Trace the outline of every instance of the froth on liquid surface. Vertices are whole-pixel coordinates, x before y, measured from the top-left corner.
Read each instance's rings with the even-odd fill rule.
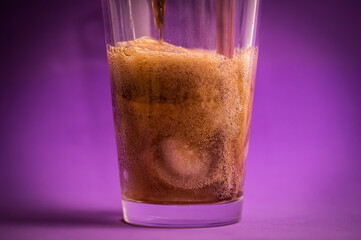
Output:
[[[133,41],[117,43],[114,47],[108,45],[108,57],[111,75],[113,107],[117,141],[123,198],[133,201],[168,204],[184,204],[222,202],[235,200],[242,196],[247,149],[253,89],[253,79],[257,54],[257,48],[241,49],[230,59],[212,52],[186,49],[144,37]]]

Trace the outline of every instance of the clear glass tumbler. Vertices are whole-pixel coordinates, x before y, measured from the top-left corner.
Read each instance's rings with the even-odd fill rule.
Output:
[[[238,222],[241,217],[246,156],[248,149],[248,143],[258,49],[256,42],[259,5],[259,0],[102,0],[111,84],[113,110],[120,174],[124,220],[132,224],[163,227],[199,227],[223,225]]]

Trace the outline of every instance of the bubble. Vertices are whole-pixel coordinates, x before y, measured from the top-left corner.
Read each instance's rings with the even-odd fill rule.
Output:
[[[135,50],[133,48],[129,47],[125,47],[123,50],[123,54],[127,56],[132,56],[134,54]]]

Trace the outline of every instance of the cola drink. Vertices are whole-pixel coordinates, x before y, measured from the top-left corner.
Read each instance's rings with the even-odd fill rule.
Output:
[[[236,49],[233,57],[229,58],[211,51],[183,48],[155,40],[148,36],[126,42],[119,42],[112,46],[108,45],[107,50],[110,69],[113,107],[120,171],[122,195],[124,200],[147,203],[168,204],[197,204],[235,201],[242,197],[245,171],[245,160],[248,147],[249,129],[253,95],[253,87],[258,51],[257,46],[243,49]]]

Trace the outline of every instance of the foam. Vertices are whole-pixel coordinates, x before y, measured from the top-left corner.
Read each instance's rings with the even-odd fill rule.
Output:
[[[230,59],[210,51],[186,49],[146,37],[132,41],[116,43],[115,47],[108,46],[108,55],[112,86],[112,96],[119,154],[124,154],[120,162],[121,168],[129,172],[129,186],[123,186],[130,198],[154,199],[161,198],[163,193],[159,186],[164,185],[167,193],[164,201],[187,198],[177,195],[173,190],[201,191],[209,188],[220,198],[227,198],[237,195],[242,189],[244,160],[248,136],[253,87],[253,78],[258,50],[254,48],[236,50],[237,54]],[[157,187],[158,193],[146,191]]]

